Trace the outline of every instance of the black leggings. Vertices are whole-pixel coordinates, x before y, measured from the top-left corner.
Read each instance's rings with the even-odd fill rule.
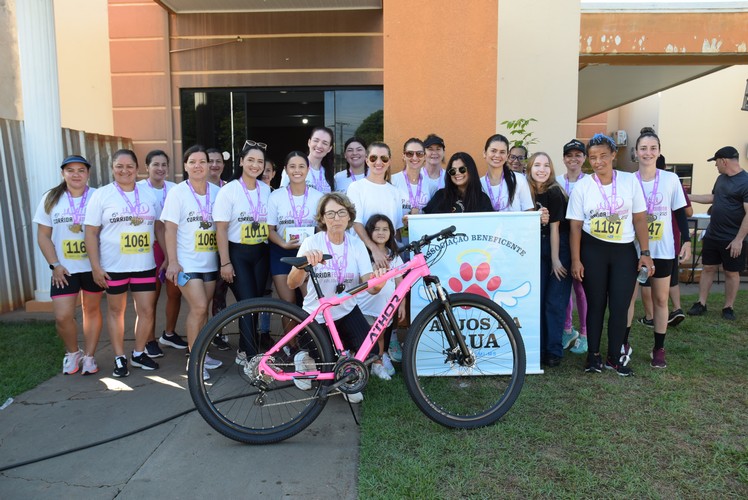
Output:
[[[355,352],[358,351],[366,337],[370,327],[358,305],[356,305],[347,315],[334,321],[336,329],[340,336],[345,348]],[[378,354],[378,346],[375,342],[371,354]]]
[[[229,254],[235,274],[233,282],[230,286],[237,301],[263,296],[269,271],[269,250],[267,244],[247,245],[229,242]],[[250,355],[257,354],[257,348],[253,338],[255,333],[254,320],[251,316],[245,316],[240,323],[240,350]]]
[[[580,256],[584,269],[584,278],[582,282],[587,299],[588,353],[599,353],[606,306],[609,310],[608,327],[608,357],[618,361],[627,323],[627,312],[634,290],[637,273],[637,253],[633,243],[613,243],[600,240],[582,231]]]

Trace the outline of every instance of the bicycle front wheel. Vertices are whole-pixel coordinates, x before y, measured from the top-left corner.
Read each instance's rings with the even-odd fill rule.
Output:
[[[452,349],[445,336],[446,310],[440,302],[432,302],[417,316],[409,330],[403,353],[403,364],[406,386],[416,405],[432,420],[447,427],[469,429],[493,424],[509,410],[519,395],[524,382],[526,362],[524,345],[517,326],[507,312],[492,300],[472,294],[461,293],[448,296],[452,311],[468,349],[469,356],[465,357],[459,348]]]
[[[320,396],[321,388],[333,381],[308,380],[280,382],[268,377],[262,380],[258,378],[257,364],[262,353],[266,352],[287,333],[307,317],[307,313],[295,305],[271,298],[257,298],[239,302],[229,307],[211,319],[201,331],[193,346],[188,367],[188,378],[190,393],[197,409],[206,422],[223,435],[240,442],[252,444],[267,444],[287,439],[304,429],[321,413],[327,399]],[[318,371],[332,371],[334,365],[332,348],[328,336],[319,324],[312,322],[300,332],[274,356],[270,364],[278,371],[295,372],[295,357],[306,352]],[[235,359],[235,350],[217,351],[217,344],[243,349]],[[211,357],[223,362],[221,368],[208,370],[211,365]],[[210,358],[205,358],[211,348]]]

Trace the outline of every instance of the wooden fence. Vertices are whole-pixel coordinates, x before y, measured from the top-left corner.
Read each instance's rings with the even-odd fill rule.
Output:
[[[0,243],[2,250],[0,257],[0,314],[23,307],[26,301],[33,299],[35,282],[34,269],[33,213],[39,200],[30,200],[23,151],[23,123],[19,121],[0,119]],[[98,186],[111,182],[111,171],[112,153],[121,148],[132,149],[132,140],[68,129],[61,129],[64,156],[80,153],[92,164],[89,185]],[[50,179],[50,188],[59,183],[59,178]]]

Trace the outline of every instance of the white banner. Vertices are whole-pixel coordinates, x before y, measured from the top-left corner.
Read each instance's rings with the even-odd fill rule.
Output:
[[[432,273],[438,277],[447,291],[451,293],[465,292],[478,294],[493,300],[504,308],[518,325],[525,345],[527,360],[526,373],[543,373],[540,367],[540,225],[538,212],[496,212],[468,214],[426,214],[409,216],[410,241],[414,241],[426,234],[432,234],[452,225],[465,236],[434,243],[423,249]],[[476,331],[469,336],[470,345],[479,356],[507,356],[506,351],[499,349],[499,341],[492,333],[483,334]],[[428,303],[423,284],[416,284],[411,294],[411,322]],[[433,373],[444,374],[445,365],[433,366]],[[471,316],[466,322],[482,320]],[[439,329],[439,324],[434,325],[435,332]]]

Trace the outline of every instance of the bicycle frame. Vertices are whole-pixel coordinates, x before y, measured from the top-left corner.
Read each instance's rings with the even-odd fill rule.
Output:
[[[336,374],[332,371],[325,372],[313,371],[303,373],[276,371],[267,364],[268,359],[278,352],[307,325],[314,321],[318,314],[322,313],[336,352],[339,356],[345,349],[332,318],[331,308],[341,304],[359,294],[388,280],[405,274],[401,283],[397,286],[393,295],[370,329],[361,346],[355,355],[355,359],[362,362],[366,360],[375,344],[395,314],[400,304],[407,294],[419,279],[429,277],[430,269],[423,254],[418,252],[409,262],[389,271],[382,276],[373,278],[350,289],[333,296],[319,298],[320,305],[306,319],[291,330],[263,355],[259,365],[260,374],[270,376],[277,381],[290,381],[297,379],[334,380]],[[433,282],[438,283],[438,279],[434,278]]]

